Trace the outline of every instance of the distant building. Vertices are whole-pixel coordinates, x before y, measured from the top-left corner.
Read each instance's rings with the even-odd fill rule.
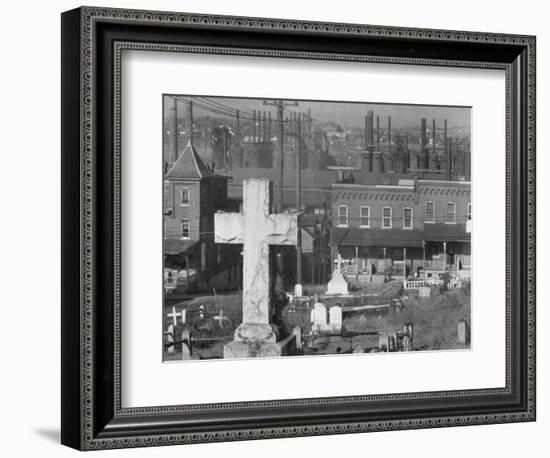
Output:
[[[240,255],[240,250],[230,245],[214,244],[214,213],[219,210],[238,211],[238,203],[227,199],[227,184],[229,177],[215,174],[204,163],[190,142],[164,177],[164,244],[163,248],[165,273],[165,283],[173,283],[173,287],[180,291],[220,289],[237,287],[240,283],[242,270]]]
[[[470,182],[434,180],[400,179],[395,183],[382,184],[334,183],[332,187],[332,251],[333,260],[339,252],[350,266],[346,271],[369,275],[373,274],[398,276],[409,275],[452,271],[468,277],[471,262],[470,233],[471,221]]]

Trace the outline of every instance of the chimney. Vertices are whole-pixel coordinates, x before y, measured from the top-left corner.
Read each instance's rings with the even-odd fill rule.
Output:
[[[263,127],[262,134],[264,142],[267,142],[267,113],[264,111]]]
[[[187,105],[186,126],[186,130],[188,137],[188,141],[193,147],[193,102],[189,102]]]
[[[436,156],[437,152],[436,151],[436,120],[434,117],[433,121],[432,130],[432,147],[434,156]]]
[[[253,128],[252,133],[252,141],[255,143],[257,141],[256,130],[256,110],[252,110],[252,124]]]
[[[267,132],[267,137],[268,135],[267,141],[271,141],[272,135],[272,122],[271,111],[268,112]]]
[[[426,128],[427,130],[426,118],[421,118],[421,127],[420,140],[421,142],[419,168],[428,168],[428,163],[427,140],[427,135]]]
[[[240,126],[240,111],[238,110],[236,110],[236,141],[239,142],[240,142],[241,137]]]
[[[166,98],[166,102],[168,109],[168,139],[167,156],[164,158],[170,163],[174,163],[177,159],[178,154],[177,147],[177,102],[175,98],[169,96]]]
[[[391,116],[388,116],[388,150],[391,154]]]
[[[379,132],[380,134],[379,127],[379,117],[377,114],[376,121],[376,149],[378,152],[380,148],[379,139],[380,137]]]
[[[374,149],[374,127],[373,123],[374,119],[374,115],[372,110],[369,110],[365,118],[365,150]]]
[[[260,110],[258,110],[257,115],[257,142],[262,142],[263,140],[263,130],[262,115],[262,111]]]
[[[452,154],[449,146],[447,134],[447,119],[445,119],[444,122],[444,154],[446,158],[447,175],[447,179],[450,180],[452,179]]]

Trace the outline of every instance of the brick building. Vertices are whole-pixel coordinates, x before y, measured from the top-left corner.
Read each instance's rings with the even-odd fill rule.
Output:
[[[163,250],[166,283],[172,283],[169,286],[183,290],[209,290],[213,288],[225,289],[237,287],[240,283],[242,269],[241,264],[240,251],[231,245],[218,245],[214,243],[214,215],[217,210],[238,211],[238,203],[227,198],[227,182],[231,178],[216,174],[206,166],[190,142],[164,177],[164,239]]]
[[[332,255],[334,260],[338,253],[348,262],[348,273],[367,276],[389,274],[394,277],[406,275],[429,275],[439,272],[449,271],[465,277],[469,275],[471,261],[470,246],[471,219],[470,182],[460,181],[397,179],[383,184],[333,183],[332,188],[332,215],[333,219],[332,240]]]

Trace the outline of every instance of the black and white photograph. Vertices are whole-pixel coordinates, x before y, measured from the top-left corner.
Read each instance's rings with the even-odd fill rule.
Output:
[[[471,324],[472,218],[471,193],[471,107],[382,103],[378,102],[224,97],[206,95],[162,94],[163,142],[159,161],[162,165],[163,209],[163,263],[162,358],[163,362],[261,357],[304,356],[471,349]]]

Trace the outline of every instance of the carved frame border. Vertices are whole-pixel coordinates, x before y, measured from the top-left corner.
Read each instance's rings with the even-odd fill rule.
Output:
[[[535,103],[536,41],[532,36],[361,25],[258,18],[143,11],[105,8],[84,7],[80,9],[81,19],[80,41],[81,55],[80,71],[81,115],[81,150],[80,154],[81,184],[80,214],[81,222],[81,268],[80,272],[81,316],[81,384],[80,449],[98,449],[268,438],[392,430],[523,421],[535,420],[535,147]],[[528,406],[526,412],[468,416],[430,417],[404,420],[340,423],[308,426],[237,430],[206,433],[165,434],[116,438],[96,438],[94,433],[93,342],[94,275],[93,270],[94,210],[95,206],[93,138],[94,126],[94,25],[97,20],[113,20],[131,23],[164,24],[204,24],[214,27],[245,29],[293,30],[315,32],[331,32],[386,37],[447,40],[453,42],[479,42],[520,45],[527,48],[528,70],[528,101],[527,163],[528,267],[527,278],[528,316],[526,327],[528,343],[527,380]],[[211,404],[124,409],[120,405],[120,308],[116,307],[114,326],[116,347],[115,362],[115,402],[117,414],[124,415],[139,413],[153,415],[157,413],[242,407],[260,407],[268,405],[306,405],[353,400],[423,398],[490,393],[508,391],[510,384],[510,348],[509,344],[510,308],[509,281],[512,270],[510,263],[510,237],[511,217],[510,190],[511,122],[509,113],[511,104],[510,65],[436,60],[310,53],[236,48],[217,48],[198,46],[184,46],[125,42],[116,44],[116,69],[120,70],[120,58],[122,51],[126,49],[282,57],[296,57],[306,59],[326,59],[421,65],[460,66],[474,68],[498,68],[506,71],[507,136],[506,140],[507,176],[506,280],[507,366],[506,388],[490,390],[471,390],[456,392],[431,392],[390,395],[269,401],[247,403]],[[120,302],[120,103],[115,105],[114,143],[115,207],[115,285],[113,293],[116,304]],[[115,99],[120,100],[120,75],[115,75]]]

